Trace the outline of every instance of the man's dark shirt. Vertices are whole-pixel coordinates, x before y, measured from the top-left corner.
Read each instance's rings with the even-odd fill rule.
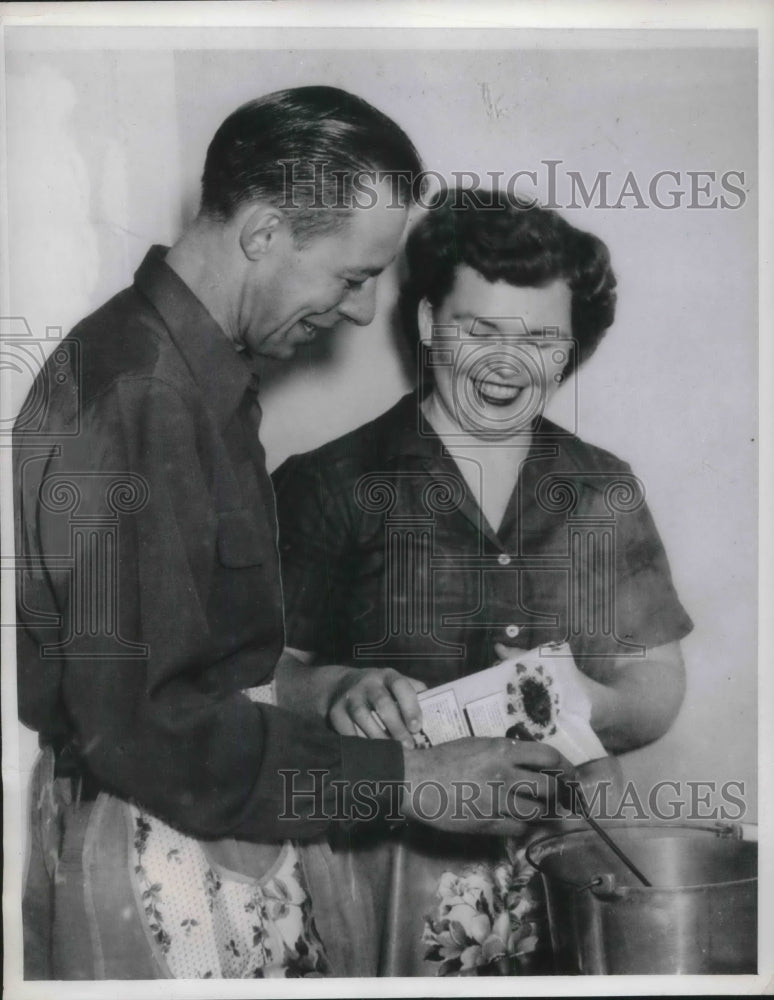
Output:
[[[37,381],[45,399],[44,419],[33,431],[17,422],[15,448],[19,627],[19,699],[21,720],[58,745],[69,743],[102,787],[134,800],[191,835],[259,840],[314,836],[329,826],[319,807],[333,807],[334,790],[294,801],[297,822],[277,819],[287,803],[281,769],[298,769],[297,786],[308,787],[308,769],[325,769],[329,779],[402,779],[401,746],[391,741],[368,742],[336,735],[319,722],[250,701],[241,691],[269,682],[284,642],[273,494],[257,432],[260,416],[252,371],[196,297],[163,260],[163,248],[153,248],[139,269],[134,283],[77,326],[53,354]]]
[[[421,414],[418,394],[410,394],[374,421],[310,453],[288,459],[275,473],[288,646],[318,652],[321,661],[393,667],[433,687],[496,663],[495,642],[527,649],[567,640],[576,659],[630,657],[635,664],[645,650],[682,638],[693,627],[673,588],[666,556],[644,499],[643,488],[627,464],[543,419],[538,426],[502,523],[497,530],[487,523],[459,469]]]

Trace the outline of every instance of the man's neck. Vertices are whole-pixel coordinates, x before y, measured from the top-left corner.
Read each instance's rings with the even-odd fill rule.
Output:
[[[227,262],[222,238],[215,227],[210,226],[196,219],[170,249],[165,259],[168,264],[201,302],[229,339],[236,344],[238,340],[236,318],[232,314],[229,290],[233,276]]]

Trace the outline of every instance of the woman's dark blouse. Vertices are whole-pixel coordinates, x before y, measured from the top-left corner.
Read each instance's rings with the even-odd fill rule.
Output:
[[[627,464],[543,419],[537,429],[502,524],[496,533],[485,519],[458,468],[422,416],[415,392],[372,422],[312,452],[288,459],[274,475],[279,518],[287,645],[318,652],[320,661],[395,668],[432,686],[491,665],[496,660],[495,641],[526,649],[567,639],[576,657],[641,657],[644,650],[684,637],[693,627],[673,588],[667,558],[644,499],[644,488]]]

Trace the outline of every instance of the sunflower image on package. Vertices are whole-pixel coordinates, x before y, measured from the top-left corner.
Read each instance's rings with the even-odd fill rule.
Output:
[[[607,754],[590,725],[591,704],[579,679],[580,674],[568,644],[553,644],[522,652],[487,669],[420,693],[418,697],[423,714],[422,729],[415,737],[416,745],[427,747],[468,736],[502,737],[513,731],[525,730],[530,738],[548,743],[575,765]]]

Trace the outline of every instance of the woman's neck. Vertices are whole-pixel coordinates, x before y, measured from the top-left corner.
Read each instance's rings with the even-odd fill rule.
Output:
[[[528,426],[509,435],[495,433],[491,438],[477,434],[462,427],[442,403],[436,392],[432,391],[420,402],[422,413],[434,431],[450,450],[471,449],[482,452],[491,452],[525,455],[531,446],[533,436],[532,427]]]
[[[433,393],[424,399],[421,405],[423,414],[457,465],[479,507],[494,530],[498,530],[502,523],[519,476],[520,469],[528,453],[532,440],[531,429],[506,438],[488,440],[461,429],[459,425],[443,407]]]

